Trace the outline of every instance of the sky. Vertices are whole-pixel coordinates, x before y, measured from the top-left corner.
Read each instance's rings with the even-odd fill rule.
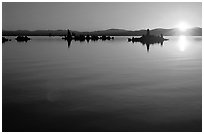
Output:
[[[74,3],[68,2],[62,3],[58,2],[49,3],[35,2],[33,3],[29,2],[25,3],[19,2],[16,3],[12,2],[2,2],[2,29],[5,30],[48,30],[66,29],[68,28],[72,30],[83,31],[88,31],[103,30],[112,28],[132,30],[137,30],[151,28],[149,29],[160,28],[173,28],[177,26],[180,22],[184,22],[191,27],[202,27],[202,2],[188,3],[177,3],[179,2],[167,3],[168,2],[160,3],[156,2],[152,3],[148,2],[144,3],[140,2],[114,2],[112,3],[108,2],[98,3],[100,2],[92,3],[88,2],[84,3],[80,2]]]

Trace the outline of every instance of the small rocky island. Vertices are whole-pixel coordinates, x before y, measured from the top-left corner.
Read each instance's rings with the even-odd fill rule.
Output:
[[[160,36],[150,35],[150,31],[148,28],[147,31],[146,35],[142,35],[142,37],[138,38],[132,37],[132,39],[130,38],[128,38],[128,42],[132,42],[131,41],[134,43],[135,42],[140,42],[144,45],[146,45],[147,49],[148,53],[149,52],[150,46],[151,44],[160,43],[162,47],[164,41],[170,40],[168,39],[163,38],[163,37],[162,33]]]
[[[164,41],[169,40],[162,37],[164,36],[162,34],[159,36],[150,35],[150,31],[148,28],[147,31],[146,35],[142,35],[142,37],[138,38],[132,37],[132,39],[130,38],[128,38],[129,43],[130,41],[135,42],[141,42],[143,44],[147,44],[162,43]]]
[[[28,40],[32,40],[27,36],[17,36],[15,39],[19,42],[25,41],[26,43]]]

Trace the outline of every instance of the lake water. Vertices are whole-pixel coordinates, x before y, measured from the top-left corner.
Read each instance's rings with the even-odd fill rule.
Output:
[[[165,41],[163,45],[159,44],[150,45],[149,52],[146,46],[139,43],[132,43],[127,41],[127,37],[117,37],[113,40],[108,41],[84,42],[72,41],[69,48],[67,42],[58,37],[31,37],[33,40],[26,42],[17,42],[13,40],[2,45],[2,103],[3,131],[97,131],[135,131],[139,132],[160,131],[185,131],[202,131],[202,37],[191,37],[180,36],[176,37],[165,37],[171,40]]]

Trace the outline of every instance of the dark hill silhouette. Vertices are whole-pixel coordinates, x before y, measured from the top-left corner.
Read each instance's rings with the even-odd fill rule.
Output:
[[[145,34],[146,32],[146,30],[135,30],[135,31],[120,29],[107,29],[109,30],[104,30],[89,32],[85,32],[73,31],[71,32],[77,35],[90,35],[104,36],[102,35],[111,36],[141,36]],[[41,30],[31,31],[25,30],[9,31],[3,30],[2,35],[5,36],[26,36],[24,35],[31,36],[51,36],[49,35],[56,36],[64,36],[67,34],[67,30]],[[184,33],[180,32],[179,30],[175,28],[173,29],[167,29],[159,28],[150,30],[151,34],[154,35],[158,35],[162,34],[165,36],[175,36],[179,35],[196,36],[202,36],[202,28],[198,27],[196,27],[194,28],[189,29]]]

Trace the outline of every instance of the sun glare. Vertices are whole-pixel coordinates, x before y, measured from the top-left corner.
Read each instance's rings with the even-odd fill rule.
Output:
[[[185,22],[181,22],[177,25],[179,26],[177,26],[180,31],[185,32],[189,27],[187,23]]]

